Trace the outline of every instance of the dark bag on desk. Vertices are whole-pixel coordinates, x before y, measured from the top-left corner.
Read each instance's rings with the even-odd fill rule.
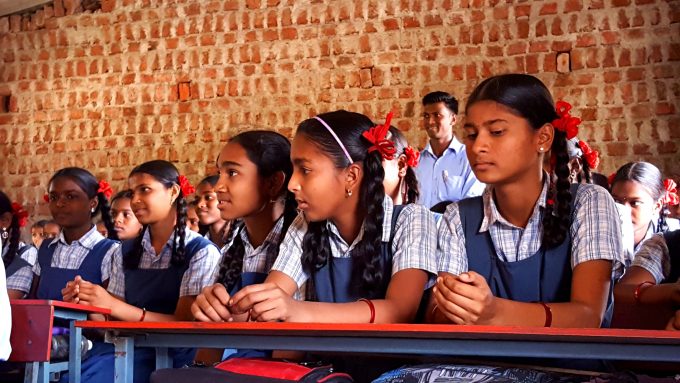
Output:
[[[159,382],[216,383],[328,383],[352,383],[353,379],[347,374],[333,372],[331,366],[308,367],[297,363],[277,360],[250,358],[233,358],[220,363],[214,367],[200,368],[167,369],[154,372],[151,378],[151,383]]]

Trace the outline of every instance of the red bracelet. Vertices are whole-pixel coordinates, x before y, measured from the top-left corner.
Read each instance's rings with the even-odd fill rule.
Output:
[[[646,285],[652,285],[656,284],[650,281],[645,281],[639,284],[638,284],[634,291],[634,298],[635,302],[639,304],[642,291],[642,287]]]
[[[139,320],[139,322],[143,322],[145,318],[146,313],[146,309],[144,308],[142,308],[143,311],[141,316]]]
[[[368,323],[374,323],[375,319],[375,308],[373,303],[370,299],[362,298],[357,301],[362,301],[366,303],[369,307],[370,311],[370,322]]]
[[[552,313],[551,309],[546,303],[542,302],[537,302],[542,305],[545,311],[545,320],[544,327],[551,327],[552,321]]]

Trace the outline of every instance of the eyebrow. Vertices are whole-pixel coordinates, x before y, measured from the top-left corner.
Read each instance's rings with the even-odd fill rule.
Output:
[[[501,119],[492,119],[494,120],[489,120],[482,123],[481,125],[484,126],[490,126],[499,122],[506,122],[507,124],[507,120]],[[466,122],[463,127],[465,128],[467,127],[471,127],[473,128],[477,126],[467,121]]]
[[[310,163],[310,161],[308,159],[304,158],[295,158],[291,160],[294,165],[301,165],[306,163]]]
[[[221,168],[229,166],[238,167],[242,167],[242,165],[240,163],[232,161],[224,161],[220,164],[218,164],[218,168]]]

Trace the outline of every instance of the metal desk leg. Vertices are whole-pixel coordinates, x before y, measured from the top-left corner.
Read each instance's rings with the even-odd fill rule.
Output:
[[[171,368],[172,366],[170,358],[169,359],[168,348],[166,347],[156,347],[156,370],[167,368]]]
[[[24,383],[37,383],[38,379],[38,375],[40,367],[40,362],[27,362],[25,368],[24,379]]]
[[[114,364],[115,370],[114,383],[133,383],[134,371],[134,338],[128,337],[116,337],[113,338],[115,350],[115,360]]]
[[[81,379],[82,339],[82,329],[78,327],[75,327],[75,321],[71,320],[69,324],[70,329],[69,344],[70,355],[68,364],[69,376],[69,383],[80,383]]]

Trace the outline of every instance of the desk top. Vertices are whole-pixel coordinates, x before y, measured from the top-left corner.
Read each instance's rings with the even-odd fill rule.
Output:
[[[11,299],[10,302],[11,306],[51,306],[56,308],[93,313],[106,314],[110,314],[110,310],[105,308],[66,302],[54,300],[28,299]]]
[[[680,332],[657,330],[609,329],[592,329],[492,326],[435,325],[429,324],[339,324],[260,322],[232,323],[177,322],[111,322],[77,321],[76,326],[83,328],[94,328],[108,330],[117,330],[125,334],[168,333],[196,334],[285,335],[315,336],[320,338],[329,337],[410,338],[415,339],[449,339],[510,340],[557,341],[566,343],[577,342],[597,343],[602,342],[610,343],[661,344],[680,345]]]

